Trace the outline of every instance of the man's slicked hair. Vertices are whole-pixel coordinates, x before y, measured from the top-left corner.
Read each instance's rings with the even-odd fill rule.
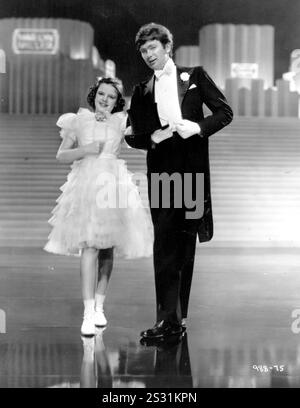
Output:
[[[152,22],[141,27],[136,35],[135,42],[136,47],[139,52],[141,47],[141,46],[148,41],[157,40],[162,43],[164,47],[168,44],[170,44],[171,51],[170,52],[170,57],[172,56],[173,40],[173,36],[171,32],[165,26],[158,24]]]

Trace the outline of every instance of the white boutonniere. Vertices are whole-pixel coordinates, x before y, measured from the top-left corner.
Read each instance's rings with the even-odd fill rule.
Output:
[[[190,75],[186,72],[182,72],[180,75],[181,80],[184,82],[188,81],[190,77]]]

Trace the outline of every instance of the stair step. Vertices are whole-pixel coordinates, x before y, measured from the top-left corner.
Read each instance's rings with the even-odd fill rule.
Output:
[[[6,212],[15,213],[13,212],[20,213],[31,213],[34,211],[35,214],[45,214],[46,219],[48,215],[50,215],[55,203],[51,204],[51,203],[47,205],[43,205],[33,206],[29,207],[12,204],[8,207],[4,206],[0,207],[0,213],[2,212]]]
[[[1,192],[0,201],[1,204],[1,199],[10,200],[16,199],[25,202],[26,199],[33,200],[45,199],[52,200],[56,198],[57,198],[58,194],[62,194],[60,190],[46,191],[36,191],[30,190],[26,189],[28,190],[16,191],[7,191]]]
[[[243,245],[246,241],[252,245],[268,245],[272,242],[296,242],[299,229],[298,225],[300,201],[300,166],[298,157],[300,145],[300,120],[288,119],[235,118],[233,123],[210,139],[211,174],[213,207],[215,223],[215,234],[214,241],[208,245]],[[61,193],[59,189],[65,182],[71,165],[61,165],[55,158],[61,140],[56,122],[59,115],[5,115],[0,115],[0,246],[24,246],[43,247],[51,228],[48,222],[56,200]],[[129,148],[123,144],[120,157],[126,161],[129,170],[133,173],[146,173],[146,157],[145,152]],[[139,189],[142,200],[147,207],[147,184],[143,182]]]
[[[32,239],[39,239],[44,242],[44,246],[45,245],[47,238],[47,233],[44,231],[35,230],[33,234],[32,231],[28,231],[25,229],[23,230],[15,231],[7,230],[3,230],[5,231],[0,230],[1,236],[1,238],[12,239],[12,238],[19,239],[20,239],[21,236],[23,240],[23,242]]]
[[[37,220],[33,219],[29,220],[17,220],[10,219],[12,220],[0,220],[0,228],[1,230],[6,228],[13,229],[20,229],[25,228],[29,230],[38,229],[44,230],[49,228],[48,220]]]
[[[66,175],[63,176],[57,179],[56,177],[52,179],[51,178],[43,180],[40,178],[32,179],[34,178],[25,179],[21,179],[18,177],[17,179],[11,178],[12,179],[7,178],[5,179],[1,177],[0,182],[0,188],[6,189],[7,187],[12,189],[17,190],[20,188],[28,189],[33,188],[42,188],[42,189],[48,186],[52,189],[55,188],[59,189],[59,188],[66,180]]]
[[[46,242],[44,238],[37,238],[33,237],[27,240],[21,239],[17,237],[13,237],[13,238],[8,237],[4,238],[0,236],[0,247],[15,248],[17,247],[20,248],[28,247],[33,248],[43,248]]]
[[[44,212],[40,213],[34,212],[24,212],[22,208],[19,212],[9,212],[1,213],[0,211],[0,222],[7,221],[14,221],[19,222],[26,221],[31,222],[33,219],[33,221],[42,222],[47,221],[49,220],[51,216],[51,212]]]

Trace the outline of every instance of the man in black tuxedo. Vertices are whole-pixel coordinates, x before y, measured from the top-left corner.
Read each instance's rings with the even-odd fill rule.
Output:
[[[153,328],[143,331],[140,336],[147,338],[154,339],[180,333],[184,330],[187,313],[194,263],[197,234],[200,242],[210,241],[213,234],[213,226],[210,187],[208,137],[221,129],[232,121],[233,113],[224,96],[202,67],[186,68],[176,66],[171,58],[172,54],[173,38],[169,30],[162,25],[151,23],[141,27],[136,36],[136,46],[147,66],[154,71],[149,79],[137,85],[134,90],[129,111],[130,127],[126,132],[126,141],[131,147],[147,150],[147,173],[151,214],[154,227],[154,261],[157,313],[157,321]],[[174,182],[170,191],[168,209],[163,202],[155,178],[167,174]],[[193,186],[194,213],[184,195]],[[213,112],[210,116],[203,117],[203,103]],[[178,196],[178,186],[181,187],[181,196]],[[201,189],[200,181],[202,183],[202,195],[198,193]]]

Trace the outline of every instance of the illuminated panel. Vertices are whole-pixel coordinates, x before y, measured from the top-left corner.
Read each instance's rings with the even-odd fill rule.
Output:
[[[114,61],[108,59],[108,60],[105,61],[105,75],[106,77],[115,78],[116,74],[116,66],[114,62]]]
[[[58,50],[59,46],[59,32],[55,29],[39,29],[23,28],[21,29],[15,29],[13,33],[12,42],[12,48],[15,54],[56,54]]]
[[[4,310],[0,309],[0,333],[6,333],[6,314]]]
[[[291,54],[291,58],[290,71],[296,74],[296,73],[300,72],[300,49],[295,49]]]
[[[5,73],[6,71],[6,58],[4,50],[0,49],[0,73]]]
[[[231,66],[231,77],[233,78],[237,78],[254,79],[258,78],[258,64],[256,63],[232,63]]]

